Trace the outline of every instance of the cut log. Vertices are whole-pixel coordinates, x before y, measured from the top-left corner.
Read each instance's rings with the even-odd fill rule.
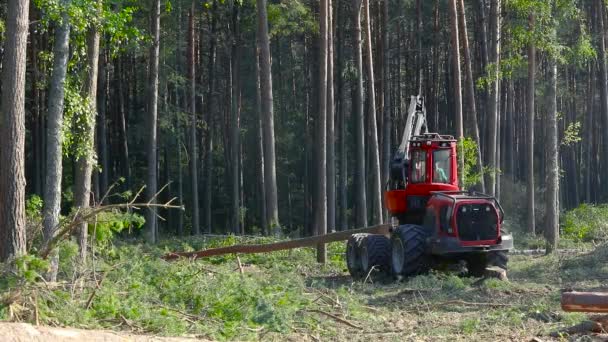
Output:
[[[304,247],[314,247],[318,244],[324,244],[332,242],[347,240],[352,234],[361,233],[381,234],[385,235],[389,234],[390,225],[386,224],[374,226],[316,236],[267,244],[236,245],[193,252],[175,252],[169,253],[163,256],[163,260],[175,260],[183,257],[188,258],[199,258],[230,254],[245,254],[264,253]]]
[[[561,299],[561,305],[563,310],[569,312],[608,312],[608,293],[600,292],[563,292]]]

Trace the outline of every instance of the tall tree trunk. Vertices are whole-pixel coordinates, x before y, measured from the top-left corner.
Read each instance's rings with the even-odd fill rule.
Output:
[[[535,83],[536,61],[536,50],[534,41],[529,43],[528,50],[528,74],[527,97],[527,135],[525,144],[526,148],[527,171],[526,175],[527,189],[526,195],[527,201],[527,231],[532,234],[535,234],[535,193],[534,170],[534,133],[535,111]],[[529,16],[529,31],[533,32],[535,25],[534,13]]]
[[[382,149],[382,178],[381,185],[383,186],[387,183],[389,179],[391,155],[391,137],[392,123],[390,99],[390,86],[389,67],[390,63],[389,54],[390,49],[389,32],[389,0],[382,0],[382,13],[383,47],[382,56],[384,65],[382,79],[384,99],[383,113],[384,119],[383,118]],[[388,214],[386,210],[384,210],[384,220],[388,219]]]
[[[487,189],[492,196],[496,193],[497,159],[497,131],[499,112],[499,82],[498,77],[499,73],[500,51],[500,37],[501,33],[500,29],[501,21],[501,0],[491,0],[490,11],[490,29],[491,33],[490,46],[490,57],[492,65],[490,77],[492,80],[489,91],[488,112],[488,135],[487,164],[490,169],[490,173],[488,178]]]
[[[597,0],[598,26],[598,33],[599,57],[598,55],[600,74],[600,91],[601,119],[602,125],[604,132],[608,127],[608,73],[606,63],[606,33],[605,28],[606,26],[604,12],[606,11],[605,4],[602,0]],[[604,160],[604,166],[608,165],[608,147],[602,144],[601,149],[601,156]],[[608,192],[608,182],[603,181],[601,187],[602,189],[601,194],[602,201]],[[605,167],[601,173],[606,173],[606,169]]]
[[[327,0],[327,68],[326,72],[327,76],[327,110],[326,114],[327,122],[327,224],[333,233],[336,229],[336,171],[335,148],[336,141],[335,128],[335,113],[334,90],[334,42],[333,37],[334,33],[333,28],[333,11],[332,0]]]
[[[466,20],[464,0],[458,0],[458,5],[459,9],[458,14],[458,21],[460,29],[460,36],[462,43],[462,48],[464,56],[465,69],[466,79],[465,84],[467,100],[469,105],[469,110],[466,112],[470,115],[466,118],[467,122],[468,134],[472,133],[477,145],[477,158],[478,172],[483,173],[483,163],[482,159],[480,135],[477,116],[477,111],[475,99],[475,89],[472,68],[471,53],[470,53]],[[482,192],[485,192],[485,185],[484,178],[480,177],[480,187]]]
[[[62,166],[64,90],[69,54],[69,43],[70,29],[69,14],[65,10],[55,29],[55,38],[53,52],[54,57],[53,68],[49,90],[49,99],[47,117],[48,122],[47,133],[46,170],[47,170],[45,183],[43,221],[44,228],[43,237],[43,244],[47,247],[54,236],[59,224],[61,204],[61,185],[63,171]],[[50,259],[51,266],[46,278],[50,281],[56,281],[58,265],[58,254],[53,252]],[[65,8],[69,5],[69,0],[63,0],[61,5]]]
[[[196,57],[195,52],[196,48],[196,44],[194,22],[196,3],[192,1],[189,17],[188,37],[189,43],[188,47],[189,89],[189,108],[191,117],[190,138],[190,167],[192,206],[192,234],[196,235],[200,235],[199,204],[198,181],[198,158],[197,137],[196,139],[197,131],[196,96],[196,64],[195,66]]]
[[[79,155],[76,164],[76,174],[74,182],[74,205],[81,210],[85,210],[89,207],[91,199],[91,177],[93,170],[93,163],[95,159],[95,149],[93,148],[95,139],[95,121],[97,114],[97,79],[99,56],[99,32],[97,26],[92,26],[89,30],[87,38],[87,57],[88,73],[84,88],[84,97],[88,99],[89,103],[88,111],[84,114],[86,118],[78,133],[83,137],[82,155]],[[78,240],[80,247],[80,259],[83,264],[86,262],[87,252],[87,223],[83,222],[79,227],[78,232]],[[96,11],[101,11],[102,0],[98,0],[96,4]]]
[[[263,120],[262,108],[261,89],[260,84],[261,80],[260,61],[260,51],[259,47],[256,47],[255,65],[256,77],[256,100],[258,116],[256,121],[257,125],[257,143],[256,143],[258,158],[258,163],[257,167],[258,175],[258,185],[259,189],[258,198],[258,202],[260,206],[260,219],[262,231],[264,235],[268,235],[270,233],[267,219],[268,219],[266,204],[267,203],[266,196],[266,190],[264,172],[264,159],[263,128],[262,120]]]
[[[454,94],[453,98],[454,104],[456,129],[457,139],[460,146],[464,138],[463,125],[462,102],[461,77],[460,60],[460,48],[458,26],[458,21],[456,0],[450,0],[449,5],[450,24],[452,49],[453,81],[453,88]],[[458,153],[458,170],[464,170],[464,153]],[[463,177],[463,171],[458,173],[460,187],[464,186]]]
[[[238,46],[239,32],[239,11],[237,1],[232,2],[233,9],[232,28],[233,32],[231,53],[232,65],[230,66],[231,72],[231,90],[232,94],[231,101],[230,135],[232,172],[231,177],[231,207],[232,211],[231,216],[232,220],[231,222],[233,231],[236,235],[240,233],[239,225],[240,199],[239,164],[240,137],[239,130],[238,105],[239,89],[239,50]]]
[[[127,189],[130,190],[131,180],[130,160],[129,156],[128,137],[128,126],[126,110],[127,105],[125,96],[128,96],[128,91],[125,87],[125,76],[124,58],[118,58],[117,63],[117,92],[119,111],[118,115],[119,127],[119,134],[121,162],[121,177],[124,177]]]
[[[83,92],[85,98],[87,98],[89,103],[89,109],[85,114],[87,117],[85,121],[87,123],[78,132],[84,139],[84,143],[82,155],[78,156],[76,168],[74,187],[74,205],[81,210],[85,210],[90,206],[91,178],[95,156],[94,143],[96,112],[96,103],[98,71],[99,49],[100,35],[97,26],[92,26],[89,30],[87,38],[87,57],[88,73]],[[83,264],[86,262],[87,250],[87,222],[80,224],[78,231],[79,235],[80,259]],[[95,12],[100,12],[103,4],[102,0],[97,0]]]
[[[353,0],[353,14],[354,30],[353,43],[355,59],[355,73],[354,77],[355,87],[353,103],[353,111],[355,123],[355,165],[354,169],[355,179],[355,222],[359,228],[367,225],[366,185],[365,178],[365,154],[364,141],[365,137],[364,130],[363,99],[363,62],[362,49],[361,26],[361,0]]]
[[[264,134],[263,138],[264,144],[264,172],[266,191],[266,207],[268,216],[267,220],[276,235],[280,234],[280,229],[278,209],[275,151],[274,128],[273,99],[271,68],[270,47],[268,29],[268,20],[267,15],[266,0],[257,0],[258,22],[257,41],[260,51],[260,73],[262,105],[262,111],[263,117],[262,121]]]
[[[327,152],[326,148],[327,138],[327,82],[328,18],[328,0],[321,0],[319,14],[320,26],[319,49],[318,110],[318,115],[316,120],[316,135],[315,150],[316,168],[315,217],[316,235],[322,235],[327,233],[327,175],[326,162]],[[326,245],[323,243],[317,245],[317,261],[324,264],[326,260]]]
[[[375,90],[375,82],[373,61],[372,48],[372,42],[369,0],[363,0],[364,13],[365,17],[366,45],[365,43],[368,86],[368,92],[367,96],[368,104],[368,115],[370,144],[371,172],[372,217],[372,223],[377,224],[382,223],[382,208],[381,185],[379,154],[378,134],[376,113]]]
[[[25,83],[29,4],[29,0],[8,0],[4,52],[2,63],[2,84],[11,86],[3,86],[0,116],[0,132],[4,142],[0,146],[0,261],[4,261],[10,258],[18,257],[26,253],[25,189],[25,105]]]
[[[160,0],[152,0],[151,30],[152,38],[152,43],[150,50],[148,109],[147,130],[147,186],[146,190],[147,196],[147,200],[151,203],[156,203],[156,195],[158,186],[157,163],[157,136],[158,102],[159,72],[160,26]],[[146,212],[146,240],[150,243],[155,243],[158,239],[157,216],[155,208],[148,208]]]
[[[212,181],[214,177],[213,170],[214,132],[215,128],[215,117],[213,111],[214,99],[215,80],[216,46],[217,0],[213,0],[212,15],[211,21],[208,66],[208,82],[206,107],[205,112],[206,120],[205,155],[205,163],[204,167],[205,183],[203,196],[205,224],[205,232],[211,233],[213,224],[212,209],[213,182]]]
[[[554,251],[557,246],[559,235],[559,164],[558,166],[559,155],[557,117],[557,99],[556,95],[557,73],[557,63],[554,57],[549,57],[548,67],[547,71],[548,75],[548,109],[547,132],[547,175],[546,186],[547,190],[546,203],[546,222],[547,226],[545,227],[546,249],[547,253]]]
[[[101,88],[98,94],[98,107],[99,113],[98,130],[97,134],[98,138],[99,163],[101,167],[100,184],[100,196],[103,197],[107,192],[109,185],[109,169],[110,171],[108,152],[107,127],[107,102],[109,91],[109,79],[108,58],[108,52],[106,48],[102,54],[102,59],[100,67],[100,80]]]

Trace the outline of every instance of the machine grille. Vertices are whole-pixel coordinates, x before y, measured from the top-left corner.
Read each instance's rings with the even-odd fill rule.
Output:
[[[461,241],[472,241],[493,240],[497,239],[498,231],[497,225],[498,221],[496,213],[493,206],[489,204],[463,204],[458,209],[457,216],[458,234]]]

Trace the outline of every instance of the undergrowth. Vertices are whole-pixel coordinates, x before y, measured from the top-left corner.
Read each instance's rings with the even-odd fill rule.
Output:
[[[589,288],[597,286],[597,281],[589,280],[589,274],[607,271],[608,253],[602,252],[564,256],[515,256],[511,258],[510,282],[462,277],[454,273],[435,271],[399,282],[372,276],[366,283],[353,281],[345,270],[343,242],[330,244],[328,250],[329,262],[323,266],[316,264],[314,249],[302,248],[288,251],[240,256],[228,255],[199,260],[163,261],[160,257],[169,251],[218,247],[242,242],[253,243],[271,242],[272,238],[208,238],[168,239],[155,246],[117,240],[96,249],[84,269],[77,263],[78,247],[73,241],[65,241],[59,246],[60,266],[58,283],[46,283],[39,278],[48,264],[31,256],[18,263],[19,267],[8,272],[13,276],[0,278],[0,320],[39,322],[46,325],[109,329],[166,336],[189,336],[220,340],[350,339],[361,340],[377,334],[387,334],[397,339],[413,336],[420,340],[454,339],[477,340],[491,338],[520,339],[550,332],[584,320],[584,315],[562,313],[559,308],[559,290],[564,287]]]

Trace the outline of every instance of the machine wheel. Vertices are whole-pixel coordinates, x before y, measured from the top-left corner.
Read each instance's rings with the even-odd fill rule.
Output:
[[[390,267],[391,245],[390,241],[386,236],[377,234],[370,234],[363,238],[360,247],[360,256],[362,275],[367,276],[374,268],[377,270],[386,274],[390,272]]]
[[[393,233],[391,239],[392,254],[391,261],[392,272],[396,277],[403,276],[407,277],[428,271],[429,266],[428,257],[426,254],[426,240],[428,233],[424,227],[416,225],[404,225],[397,228]]]
[[[508,262],[509,260],[508,251],[495,251],[497,252],[492,252],[488,254],[487,262],[487,266],[496,266],[501,268],[505,270],[505,272],[508,268]]]
[[[487,266],[496,266],[501,268],[507,271],[508,257],[508,252],[504,251],[496,251],[485,254],[478,254],[471,257],[467,260],[467,265],[469,276],[480,277],[484,276]]]
[[[360,254],[362,240],[370,234],[354,234],[349,237],[347,242],[346,251],[346,255],[347,267],[350,273],[353,278],[359,278],[363,273]]]

